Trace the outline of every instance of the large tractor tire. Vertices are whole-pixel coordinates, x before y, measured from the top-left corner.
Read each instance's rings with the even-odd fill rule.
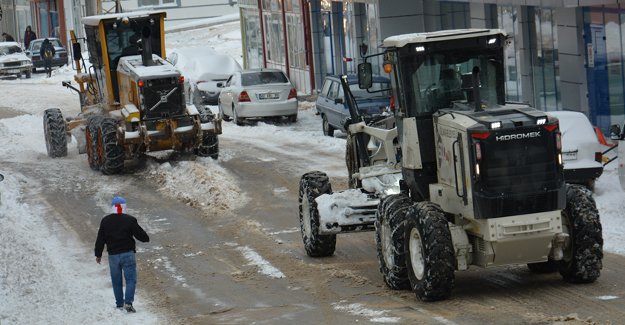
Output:
[[[210,157],[215,160],[217,160],[219,155],[219,141],[217,135],[213,134],[209,134],[208,132],[204,132],[202,142],[200,145],[195,151],[196,155],[202,157]]]
[[[592,192],[582,185],[567,185],[566,208],[562,212],[562,218],[564,229],[569,235],[568,244],[564,252],[564,256],[559,265],[559,271],[565,281],[573,283],[590,283],[595,281],[599,277],[602,267],[603,249],[602,228],[596,204],[592,196]]]
[[[323,133],[325,136],[332,137],[334,136],[334,131],[335,131],[334,127],[329,124],[327,117],[325,114],[322,114],[322,127]]]
[[[432,202],[424,201],[417,203],[408,210],[405,231],[405,245],[408,274],[412,289],[418,298],[424,301],[434,301],[446,299],[450,296],[454,285],[455,258],[452,240],[447,221],[440,207]]]
[[[101,165],[101,158],[98,153],[98,138],[99,124],[103,117],[98,116],[88,117],[87,124],[85,129],[86,151],[90,168],[94,170],[99,170]]]
[[[348,173],[348,184],[350,189],[358,188],[362,187],[361,182],[359,179],[353,177],[353,175],[359,171],[360,166],[359,159],[357,151],[357,147],[355,144],[355,138],[349,133],[346,140],[345,160]]]
[[[410,289],[410,281],[408,277],[408,270],[406,266],[406,253],[404,241],[406,218],[406,213],[413,204],[413,201],[407,196],[403,194],[391,195],[382,200],[378,207],[375,225],[376,231],[375,235],[377,252],[380,268],[384,281],[390,289],[399,290],[405,290]]]
[[[202,137],[202,141],[200,145],[195,150],[195,154],[201,157],[210,157],[215,160],[218,159],[219,151],[219,143],[217,135],[205,132]],[[214,116],[212,112],[208,109],[203,106],[196,106],[199,113],[201,123],[206,123],[210,122],[214,120]]]
[[[122,173],[124,166],[125,154],[122,146],[119,145],[117,141],[117,123],[115,119],[109,118],[102,118],[98,126],[98,155],[101,163],[100,168],[103,174],[109,175]]]
[[[45,109],[43,120],[45,140],[46,142],[47,155],[52,158],[63,157],[67,156],[67,142],[66,125],[61,112],[58,108]]]
[[[324,172],[314,171],[303,175],[300,181],[299,198],[299,217],[302,237],[305,249],[308,255],[312,257],[323,257],[333,255],[336,245],[336,235],[319,235],[320,221],[318,208],[315,199],[323,194],[332,194],[332,188],[328,177]]]

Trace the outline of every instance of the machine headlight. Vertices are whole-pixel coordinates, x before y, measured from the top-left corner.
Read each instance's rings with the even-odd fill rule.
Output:
[[[545,117],[541,117],[543,118],[538,118],[536,124],[539,125],[545,125],[547,121],[547,118]]]
[[[499,121],[495,122],[491,122],[490,124],[490,128],[493,129],[498,129],[502,127],[502,123]]]

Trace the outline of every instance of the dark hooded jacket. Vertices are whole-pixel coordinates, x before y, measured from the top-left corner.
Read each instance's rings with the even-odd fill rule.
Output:
[[[25,48],[28,49],[30,45],[31,41],[35,40],[36,38],[36,34],[30,28],[30,26],[28,26],[25,32],[24,36],[24,40]]]
[[[142,242],[149,242],[149,237],[138,223],[136,218],[124,213],[119,214],[109,214],[102,219],[95,244],[95,256],[101,258],[104,246],[106,244],[108,254],[113,255],[136,250],[135,242],[134,238]]]
[[[40,50],[40,56],[42,60],[52,60],[55,54],[55,49],[51,42],[47,39],[45,39],[42,44]],[[50,57],[46,57],[46,52],[50,50]]]

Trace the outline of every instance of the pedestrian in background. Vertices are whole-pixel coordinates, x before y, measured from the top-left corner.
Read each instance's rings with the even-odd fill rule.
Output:
[[[28,49],[30,45],[31,41],[35,40],[36,38],[36,34],[31,30],[31,26],[27,26],[25,32],[24,36],[24,40],[25,48]]]
[[[4,33],[3,31],[2,36],[4,39],[4,41],[9,42],[13,42],[15,41],[13,37],[9,34],[8,35],[5,31]]]
[[[48,78],[51,77],[52,65],[52,60],[54,57],[55,53],[55,49],[51,42],[50,42],[48,38],[46,38],[42,43],[41,47],[40,48],[40,56],[41,58],[44,62],[44,68]]]
[[[102,219],[95,244],[95,250],[96,262],[100,265],[104,245],[107,245],[108,258],[113,290],[116,302],[116,308],[120,309],[124,309],[128,312],[136,312],[133,304],[137,278],[135,252],[136,254],[136,247],[134,238],[142,242],[149,242],[149,237],[138,223],[136,218],[126,213],[126,202],[124,198],[115,195],[112,201],[112,206],[113,212]],[[126,286],[125,296],[124,297],[123,287],[122,274],[125,280]]]

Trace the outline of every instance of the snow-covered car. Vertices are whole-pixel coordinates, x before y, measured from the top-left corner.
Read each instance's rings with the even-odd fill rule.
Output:
[[[196,105],[215,105],[217,103],[221,88],[217,87],[217,83],[224,82],[234,73],[242,70],[241,66],[235,59],[228,55],[216,53],[211,47],[195,47],[193,48],[183,48],[172,51],[168,56],[168,60],[182,72],[185,77],[185,92],[187,95],[187,101]]]
[[[286,75],[279,69],[256,69],[237,72],[230,77],[225,84],[217,84],[223,87],[218,102],[220,116],[226,121],[233,119],[238,126],[246,119],[255,118],[278,117],[286,117],[290,123],[296,122],[298,110],[297,92]]]
[[[603,172],[603,165],[601,161],[601,153],[603,149],[591,124],[586,115],[580,112],[570,111],[555,111],[547,113],[559,119],[560,130],[561,134],[562,152],[564,167],[564,175],[566,182],[585,185],[593,190],[595,181]]]
[[[15,42],[0,42],[0,75],[17,75],[18,78],[23,74],[26,78],[30,78],[33,65],[31,61],[23,51],[19,43]]]
[[[29,44],[29,48],[26,49],[26,53],[32,61],[33,65],[33,72],[38,68],[44,68],[44,62],[40,54],[40,49],[42,44],[45,39],[35,39]],[[48,39],[55,49],[55,54],[52,60],[52,66],[56,66],[61,67],[68,64],[68,55],[67,51],[61,42],[58,38],[48,38]]]

